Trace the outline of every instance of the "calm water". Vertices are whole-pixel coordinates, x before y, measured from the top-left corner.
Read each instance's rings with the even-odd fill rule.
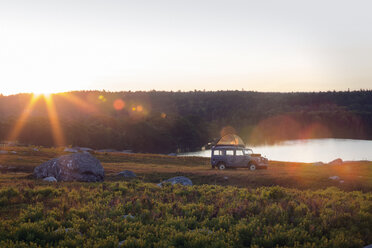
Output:
[[[267,145],[251,147],[246,146],[253,149],[254,153],[259,153],[271,160],[297,162],[314,162],[321,161],[326,163],[338,158],[345,160],[368,160],[372,161],[372,141],[368,140],[340,139],[312,139],[308,140],[301,140],[285,141],[275,145]],[[210,157],[212,152],[209,149],[204,151],[194,152],[180,154],[180,155]]]

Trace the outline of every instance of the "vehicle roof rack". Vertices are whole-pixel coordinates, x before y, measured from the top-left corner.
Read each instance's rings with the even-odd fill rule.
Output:
[[[237,135],[233,134],[229,134],[224,136],[217,142],[216,146],[232,146],[245,147],[245,145],[241,138]]]

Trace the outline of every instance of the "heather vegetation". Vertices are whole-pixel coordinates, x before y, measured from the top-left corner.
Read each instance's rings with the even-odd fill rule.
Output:
[[[54,104],[64,136],[65,145],[92,147],[96,149],[111,148],[120,150],[129,149],[141,152],[164,153],[197,149],[221,136],[221,130],[227,127],[233,127],[246,143],[269,143],[287,139],[310,138],[345,138],[372,139],[372,91],[336,92],[302,93],[266,93],[238,91],[204,92],[200,91],[190,92],[116,92],[80,91],[53,95]],[[29,93],[10,96],[0,96],[0,140],[6,140],[22,114],[26,111],[28,118],[24,121],[22,130],[16,138],[20,143],[50,146],[55,145],[47,107],[44,101],[36,101],[31,110],[27,107],[32,97]]]
[[[106,173],[105,182],[97,183],[64,182],[50,183],[34,179],[31,173],[38,164],[65,153],[61,148],[26,147],[2,147],[8,153],[0,155],[0,247],[119,247],[119,243],[123,247],[360,247],[372,243],[372,169],[371,162],[346,162],[339,166],[325,165],[320,167],[301,163],[290,163],[270,161],[268,170],[251,171],[243,169],[221,171],[211,170],[208,159],[147,154],[93,153],[102,163]],[[166,185],[159,187],[157,183],[178,175],[188,176],[195,186]],[[131,180],[117,176],[118,172],[128,169],[134,171],[138,177]],[[342,180],[332,180],[328,177],[338,175]]]
[[[30,182],[10,187],[2,187],[0,191],[0,247],[118,247],[119,243],[124,247],[361,247],[372,242],[372,193],[351,192],[347,193],[335,188],[313,191],[290,189],[279,187],[263,187],[254,189],[205,185],[187,187],[166,185],[163,187],[138,181],[125,182],[87,183],[59,183],[51,186],[41,182]]]

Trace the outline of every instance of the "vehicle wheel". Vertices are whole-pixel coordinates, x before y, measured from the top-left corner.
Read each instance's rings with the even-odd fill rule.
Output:
[[[224,163],[220,163],[218,166],[218,169],[221,170],[225,170],[226,168],[226,167]]]
[[[249,169],[252,171],[256,170],[256,165],[254,164],[250,164]]]

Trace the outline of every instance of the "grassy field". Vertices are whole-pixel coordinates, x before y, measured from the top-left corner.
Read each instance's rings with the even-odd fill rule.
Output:
[[[31,175],[34,167],[54,157],[65,154],[61,148],[6,147],[8,154],[0,154],[0,247],[118,247],[120,240],[123,247],[360,247],[372,243],[372,162],[365,161],[355,162],[347,162],[339,166],[315,166],[308,164],[271,161],[268,170],[250,171],[246,169],[240,169],[221,171],[211,169],[208,159],[195,157],[177,157],[147,154],[98,153],[93,154],[102,162],[106,175],[104,183],[64,183],[50,184],[34,179]],[[177,175],[188,176],[196,186],[191,187],[173,186],[158,187],[154,184]],[[139,178],[128,182],[115,175],[122,170],[133,170]],[[339,176],[340,180],[330,180],[329,176]]]

